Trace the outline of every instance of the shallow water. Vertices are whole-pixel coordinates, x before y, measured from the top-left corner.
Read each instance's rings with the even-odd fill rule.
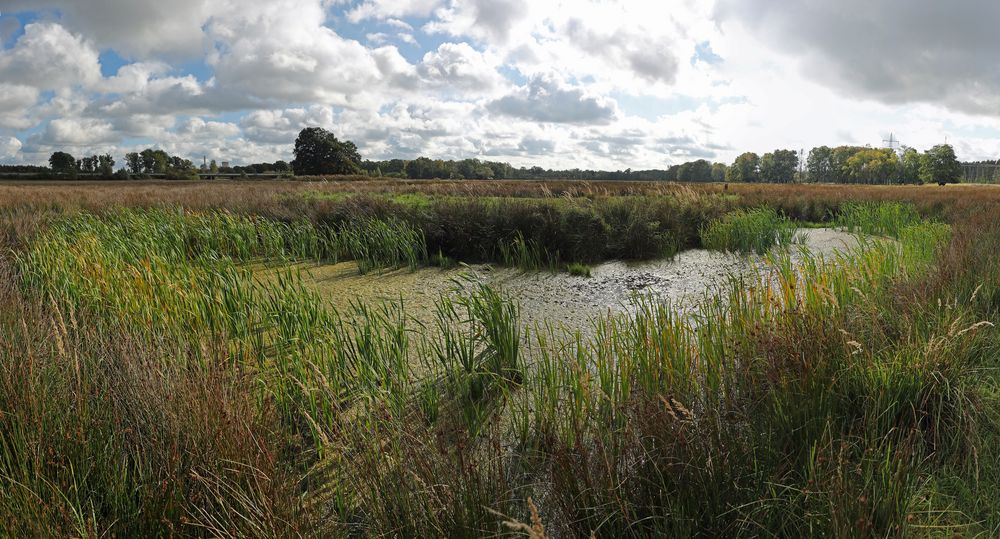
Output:
[[[434,305],[439,296],[457,288],[465,277],[473,277],[493,286],[499,286],[517,299],[521,306],[522,322],[529,325],[549,323],[572,330],[587,330],[594,319],[603,314],[626,311],[634,294],[650,294],[684,308],[704,297],[705,292],[725,282],[728,276],[748,272],[763,259],[757,256],[742,256],[700,249],[681,252],[673,258],[640,262],[613,261],[593,266],[591,277],[572,276],[566,273],[532,272],[481,265],[468,266],[452,269],[425,268],[414,271],[405,270],[359,275],[353,262],[330,265],[300,265],[304,282],[340,308],[346,308],[352,300],[369,303],[402,298],[407,313],[422,322],[431,323],[434,318]],[[813,253],[828,256],[858,245],[858,239],[852,234],[831,229],[802,229],[803,244]]]

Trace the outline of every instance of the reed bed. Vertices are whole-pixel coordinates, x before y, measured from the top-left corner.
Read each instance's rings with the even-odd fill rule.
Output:
[[[459,236],[426,225],[438,218],[403,208],[395,221],[382,207],[354,207],[351,219],[282,219],[219,210],[127,209],[59,215],[36,227],[10,215],[4,225],[14,251],[0,258],[0,329],[0,529],[7,535],[276,537],[281,536],[513,536],[528,528],[558,536],[902,536],[940,533],[990,536],[1000,530],[996,508],[1000,471],[991,457],[999,439],[995,392],[999,268],[982,244],[1000,246],[1000,229],[984,220],[943,222],[914,217],[910,209],[853,206],[834,199],[843,226],[879,235],[832,259],[774,250],[754,274],[732,279],[685,315],[655,298],[637,296],[631,314],[595,320],[592,334],[570,334],[550,326],[523,328],[516,302],[501,291],[464,279],[437,302],[435,323],[426,328],[408,317],[404,300],[336,310],[289,269],[268,280],[256,278],[254,265],[355,258],[369,270],[423,264],[431,251],[449,257],[443,238]],[[688,217],[662,213],[641,193],[626,201],[527,203],[525,216],[598,216],[620,235],[603,240],[600,253],[663,252],[698,242],[697,230],[734,202],[718,198],[661,203]],[[555,222],[555,217],[527,217],[499,231],[469,232],[470,237],[521,238],[531,260],[530,240],[565,257],[572,250],[523,223]],[[776,214],[757,209],[732,217],[785,226]],[[760,208],[759,194],[746,193],[743,208]]]
[[[848,203],[841,208],[834,221],[836,225],[849,231],[861,234],[894,237],[899,237],[902,230],[920,222],[922,218],[913,205],[895,202],[885,203]]]
[[[727,214],[703,227],[700,232],[702,243],[706,248],[747,254],[751,253],[764,254],[776,245],[787,247],[792,243],[796,230],[796,225],[786,218],[780,215],[773,209],[764,207],[747,210],[737,210]]]

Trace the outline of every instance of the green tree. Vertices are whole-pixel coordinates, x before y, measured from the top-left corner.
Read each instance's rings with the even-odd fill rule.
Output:
[[[856,183],[885,184],[897,179],[899,175],[899,159],[895,152],[891,149],[864,148],[852,155],[845,164],[848,176]]]
[[[340,141],[331,133],[323,128],[315,127],[302,129],[295,142],[294,151],[294,159],[291,164],[296,175],[351,174],[358,174],[361,170],[361,158],[354,143],[349,141]]]
[[[148,174],[156,172],[157,164],[156,158],[152,149],[146,149],[139,153],[141,161],[141,172]]]
[[[97,172],[101,174],[102,177],[108,178],[112,177],[114,173],[115,160],[111,154],[104,154],[102,155],[96,156],[97,160]]]
[[[712,168],[711,163],[703,159],[698,160],[682,164],[677,173],[677,180],[684,182],[703,182],[710,181],[712,177]]]
[[[962,169],[952,146],[947,144],[939,144],[925,152],[921,159],[920,176],[923,182],[928,183],[937,182],[940,186],[949,183],[957,183],[962,175]]]
[[[192,161],[176,156],[170,156],[167,160],[167,165],[165,173],[167,179],[198,179],[197,170]]]
[[[156,150],[148,148],[139,153],[142,165],[142,172],[149,174],[165,174],[171,163],[171,156],[162,150],[156,149]]]
[[[720,163],[713,163],[711,167],[711,178],[713,182],[721,182],[725,181],[727,173],[728,168],[726,164]]]
[[[135,152],[126,153],[126,166],[130,175],[138,175],[142,174],[143,168],[143,161],[139,153]]]
[[[756,153],[748,152],[738,156],[728,171],[727,181],[736,182],[756,182],[760,181],[760,175],[759,171],[760,163],[760,158]]]
[[[846,183],[852,181],[847,163],[849,159],[864,148],[855,146],[840,146],[832,149],[830,157],[830,168],[831,180],[835,182]]]
[[[806,163],[806,170],[809,181],[815,182],[828,181],[832,179],[832,170],[831,158],[833,151],[827,146],[819,146],[811,150],[808,155]]]
[[[72,155],[61,151],[57,151],[52,154],[49,159],[50,168],[57,174],[66,174],[75,175],[77,171],[76,160]]]
[[[921,183],[920,177],[921,159],[920,153],[913,148],[908,147],[904,148],[900,163],[900,180],[905,183]]]
[[[759,168],[761,181],[769,183],[790,183],[794,181],[796,171],[798,167],[798,154],[792,150],[776,150],[775,152],[765,154],[760,160]]]
[[[676,172],[676,181],[686,182],[691,181],[692,176],[693,176],[692,172],[693,162],[685,162],[679,166]]]

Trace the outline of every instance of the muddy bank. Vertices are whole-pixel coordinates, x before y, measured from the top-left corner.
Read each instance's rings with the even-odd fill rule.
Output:
[[[634,293],[651,294],[680,306],[691,305],[713,287],[723,283],[727,276],[748,271],[761,262],[760,257],[749,257],[699,249],[682,252],[672,259],[628,263],[613,261],[593,266],[591,277],[572,276],[565,273],[533,272],[479,265],[448,269],[426,268],[415,271],[399,270],[377,274],[358,275],[355,263],[299,266],[306,284],[316,290],[339,308],[346,308],[352,300],[371,302],[402,299],[408,314],[426,323],[433,323],[435,301],[442,294],[453,290],[468,278],[479,279],[491,285],[503,288],[520,302],[523,321],[528,325],[550,323],[572,329],[588,329],[592,320],[603,314],[626,310]],[[851,234],[830,229],[805,229],[800,232],[804,246],[814,253],[826,255],[857,245],[857,239]]]

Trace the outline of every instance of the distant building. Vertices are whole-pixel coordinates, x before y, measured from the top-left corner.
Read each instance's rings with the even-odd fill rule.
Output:
[[[223,168],[228,168],[230,167],[230,163],[227,161],[222,161],[220,167]]]

